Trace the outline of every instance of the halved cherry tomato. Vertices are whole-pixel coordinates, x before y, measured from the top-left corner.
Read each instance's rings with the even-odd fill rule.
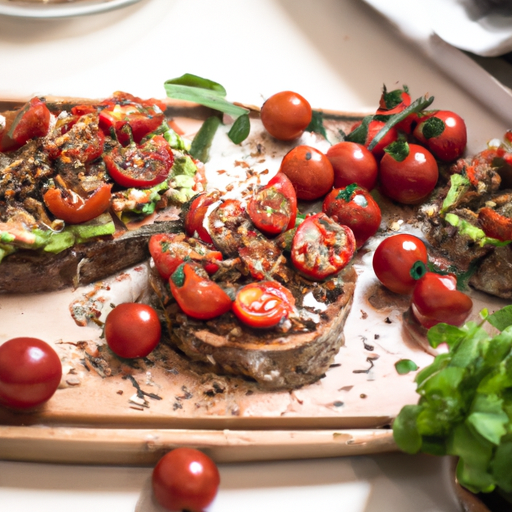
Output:
[[[334,187],[339,188],[345,187],[354,183],[368,190],[372,190],[376,185],[378,173],[378,164],[373,154],[364,146],[354,142],[344,141],[331,146],[327,151],[326,155],[333,167],[334,173]]]
[[[284,91],[275,94],[266,100],[262,107],[260,112],[261,120],[266,130],[274,137],[279,140],[289,141],[300,137],[311,121],[312,117],[312,110],[308,101],[300,95],[291,91]]]
[[[170,451],[159,460],[152,473],[152,488],[156,501],[167,510],[174,511],[188,510],[193,511],[203,511],[212,503],[217,493],[220,481],[219,471],[213,460],[201,451],[185,447],[181,447]]]
[[[306,218],[298,227],[292,242],[291,257],[294,266],[305,277],[315,280],[322,280],[341,271],[350,261],[356,249],[356,242],[353,232],[349,227],[340,225],[323,213],[319,213]]]
[[[55,217],[64,221],[69,224],[77,224],[86,222],[98,216],[109,208],[111,197],[111,189],[112,185],[104,183],[89,196],[85,199],[73,192],[68,190],[65,196],[60,188],[51,188],[44,194],[43,198],[46,205],[50,211]]]
[[[314,148],[306,145],[302,145],[294,148],[286,154],[281,163],[280,171],[288,177],[295,189],[297,198],[308,201],[317,199],[326,195],[332,188],[334,181],[334,173],[332,165],[326,155]]]
[[[323,203],[323,210],[327,215],[340,224],[350,227],[353,232],[356,239],[358,249],[372,236],[378,231],[382,217],[380,207],[366,189],[359,187],[355,183],[344,188],[333,189],[326,197]]]
[[[445,323],[456,326],[462,325],[471,312],[473,305],[471,298],[456,288],[457,284],[456,278],[453,274],[443,275],[431,272],[427,272],[423,277],[418,280],[414,288],[412,296],[411,309],[413,315],[420,324],[427,329],[439,323]]]
[[[295,226],[297,214],[297,197],[294,186],[286,175],[283,172],[279,172],[268,182],[267,187],[272,187],[286,197],[290,203],[291,211],[291,217],[288,225],[286,229],[288,230],[291,229]]]
[[[104,155],[104,160],[108,171],[113,180],[118,184],[124,187],[147,188],[157,185],[167,179],[173,164],[174,158],[172,151],[168,143],[161,135],[157,135],[146,142],[142,145],[131,144],[125,148],[117,146],[110,152]]]
[[[209,320],[225,313],[231,310],[232,300],[220,286],[216,283],[207,278],[207,275],[198,264],[187,262],[180,265],[172,275],[169,281],[171,292],[176,301],[185,314],[193,318],[201,320]]]
[[[156,234],[151,237],[149,243],[149,250],[159,274],[163,279],[167,280],[185,260],[190,260],[201,264],[206,271],[210,274],[215,273],[219,268],[215,261],[222,261],[222,254],[218,251],[212,250],[195,238],[188,238],[182,233],[176,234],[171,233],[167,234]]]
[[[402,204],[416,204],[426,199],[434,189],[437,183],[439,175],[438,166],[436,160],[428,150],[417,144],[409,144],[405,142],[397,142],[387,148],[386,154],[382,158],[379,169],[379,182],[382,193],[388,197]]]
[[[138,303],[123,303],[116,306],[108,315],[105,322],[104,329],[105,338],[111,350],[120,357],[127,358],[136,358],[145,357],[151,353],[154,348],[158,345],[161,337],[161,326],[157,312],[149,305]]]
[[[288,198],[273,187],[265,187],[257,192],[249,201],[247,207],[247,212],[253,223],[260,231],[269,236],[273,236],[281,233],[285,231],[290,223],[292,215],[292,206]]]
[[[53,348],[48,344],[40,339],[28,337],[19,337],[7,341],[0,346],[0,404],[16,409],[28,409],[36,407],[48,401],[56,391],[61,380],[62,372],[62,365],[59,357]]]
[[[201,193],[192,199],[184,220],[184,225],[185,231],[189,237],[197,237],[203,241],[210,244],[213,243],[211,236],[206,229],[203,224],[206,213],[210,205],[214,203],[216,199],[212,196],[205,193]]]
[[[31,139],[46,136],[49,130],[51,114],[46,105],[42,100],[36,97],[32,99],[22,107],[12,120],[12,116],[6,117],[8,121],[0,139],[0,151],[8,151],[18,149]]]
[[[233,303],[232,308],[233,312],[241,321],[250,326],[256,328],[270,328],[279,324],[282,320],[286,319],[293,310],[295,303],[295,299],[289,290],[275,281],[262,281],[255,283],[251,283],[240,288]]]
[[[71,108],[71,114],[76,116],[80,116],[88,114],[95,113],[98,111],[98,106],[84,104],[86,105],[77,105]]]
[[[383,286],[396,293],[401,294],[410,294],[416,284],[418,278],[424,274],[424,266],[426,266],[428,261],[428,256],[426,246],[420,239],[415,236],[407,234],[397,234],[384,239],[379,245],[375,251],[372,262],[374,271],[377,277]],[[417,262],[421,262],[423,266],[417,267]]]

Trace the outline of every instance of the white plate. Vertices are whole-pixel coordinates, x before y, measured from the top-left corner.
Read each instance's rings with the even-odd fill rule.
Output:
[[[28,18],[42,18],[51,19],[86,15],[104,12],[128,6],[141,0],[72,0],[61,3],[27,2],[12,0],[0,0],[0,15]]]

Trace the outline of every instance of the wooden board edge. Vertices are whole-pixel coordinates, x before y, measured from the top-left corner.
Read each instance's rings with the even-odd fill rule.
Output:
[[[345,430],[285,430],[271,431],[201,430],[141,429],[103,429],[56,427],[0,427],[0,460],[55,463],[152,466],[169,450],[182,446],[192,447],[202,450],[219,463],[324,458],[382,453],[397,451],[391,429]]]

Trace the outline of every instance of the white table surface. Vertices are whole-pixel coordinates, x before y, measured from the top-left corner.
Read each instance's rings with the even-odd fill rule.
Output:
[[[379,14],[359,0],[144,0],[123,9],[89,16],[49,20],[0,17],[0,98],[20,98],[46,94],[70,96],[103,97],[121,89],[142,97],[164,97],[163,81],[189,72],[218,81],[226,87],[229,99],[257,104],[275,92],[289,88],[305,95],[313,106],[348,111],[373,111],[384,83],[391,89],[405,82],[415,98],[427,93],[435,95],[435,107],[454,110],[463,116],[468,124],[470,149],[482,149],[488,139],[502,136],[507,124],[445,74],[409,41],[403,40]],[[427,512],[460,510],[449,488],[446,459],[398,454],[317,460],[226,464],[220,466],[222,483],[212,511],[268,510],[371,512]],[[66,466],[0,461],[0,512],[69,512],[149,512],[158,510],[150,503],[149,480],[152,468]],[[425,2],[411,0],[420,17]]]

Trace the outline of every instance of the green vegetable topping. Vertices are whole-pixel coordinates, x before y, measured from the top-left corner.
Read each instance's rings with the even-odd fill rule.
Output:
[[[343,189],[337,194],[336,199],[341,199],[348,203],[350,200],[354,192],[358,187],[359,186],[355,183],[354,183],[347,186]]]
[[[457,227],[459,234],[467,236],[471,239],[476,242],[482,247],[487,244],[495,246],[502,246],[507,245],[512,241],[501,241],[491,237],[487,237],[483,230],[471,224],[470,223],[454,214],[448,213],[445,217],[446,221],[453,226]]]
[[[250,132],[250,122],[248,114],[244,114],[237,118],[228,133],[228,137],[234,142],[232,143],[239,144],[245,140],[248,136]]]
[[[427,140],[434,137],[441,135],[445,128],[445,124],[444,121],[436,117],[428,118],[422,126],[422,134]]]
[[[180,288],[184,285],[185,280],[184,267],[185,263],[181,263],[183,264],[180,264],[172,275],[171,278],[176,286]]]
[[[450,178],[450,188],[443,202],[440,214],[442,216],[466,193],[470,186],[470,182],[467,178],[460,174],[453,174]]]
[[[401,360],[400,360],[395,363],[395,367],[398,374],[403,375],[407,374],[418,369],[418,366],[411,360],[407,359],[403,359]]]
[[[398,162],[401,162],[406,159],[410,152],[409,144],[404,140],[398,140],[393,142],[383,149],[384,151],[389,154],[392,158]]]
[[[191,144],[190,153],[193,157],[203,162],[207,161],[209,157],[209,151],[213,141],[217,129],[221,123],[220,119],[216,116],[212,116],[206,119]]]

